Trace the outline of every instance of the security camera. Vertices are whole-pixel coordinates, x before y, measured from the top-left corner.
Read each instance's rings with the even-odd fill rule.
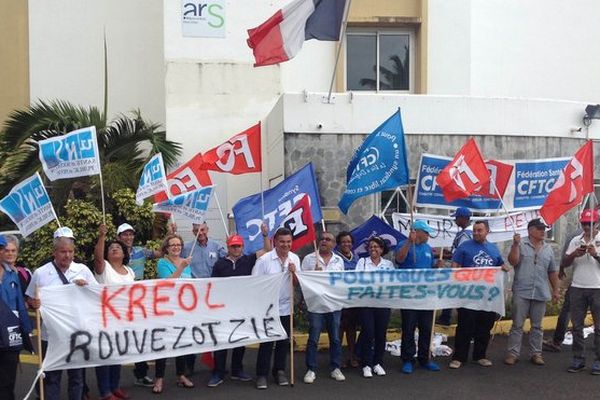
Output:
[[[578,133],[582,131],[582,127],[580,126],[576,127],[572,127],[569,129],[571,133]]]

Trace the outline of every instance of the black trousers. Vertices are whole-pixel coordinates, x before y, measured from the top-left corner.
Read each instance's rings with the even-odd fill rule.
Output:
[[[456,330],[455,345],[455,352],[453,356],[453,360],[457,360],[461,362],[467,362],[471,340],[474,340],[473,357],[474,361],[486,358],[486,353],[490,337],[490,333],[496,319],[496,313],[492,312],[473,310],[462,308],[458,308],[458,322]]]
[[[182,356],[175,357],[176,376],[178,377],[184,375],[185,371],[186,363],[186,355]],[[164,378],[165,374],[166,364],[166,359],[157,359],[155,362],[155,378]]]
[[[220,350],[213,353],[215,365],[213,372],[213,374],[217,375],[223,378],[227,373],[226,365],[228,350]],[[245,347],[242,346],[232,349],[231,370],[231,375],[236,375],[240,373],[243,369],[243,359],[245,351]]]
[[[149,367],[147,362],[146,361],[142,361],[134,364],[134,368],[133,372],[136,379],[141,379],[147,376]]]
[[[290,349],[289,339],[279,340],[279,341],[263,343],[260,344],[257,357],[256,372],[257,376],[267,376],[271,365],[271,358],[274,348],[274,358],[272,372],[274,377],[278,371],[281,370],[285,371],[287,356]],[[286,316],[280,316],[280,321],[289,337],[290,331],[289,333],[290,315]]]
[[[16,374],[19,358],[19,351],[0,351],[0,400],[14,400],[15,398],[14,391],[16,378]]]

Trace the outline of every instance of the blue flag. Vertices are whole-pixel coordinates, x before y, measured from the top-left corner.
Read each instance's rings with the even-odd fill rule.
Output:
[[[377,216],[374,215],[361,225],[353,229],[351,232],[354,244],[353,250],[356,255],[360,257],[368,257],[368,251],[367,244],[370,237],[377,236],[381,237],[387,244],[390,250],[394,250],[398,243],[406,239],[406,236],[393,228]]]
[[[136,202],[138,205],[142,205],[144,199],[155,194],[162,192],[169,194],[165,170],[162,155],[161,153],[158,153],[153,156],[143,168],[136,194]]]
[[[265,215],[265,222],[269,228],[270,236],[276,230],[298,200],[300,200],[306,193],[309,197],[313,221],[320,221],[322,217],[319,193],[312,163],[311,162],[274,187],[263,192]],[[244,250],[246,254],[256,252],[264,246],[260,228],[263,221],[262,217],[261,194],[259,193],[243,198],[232,207],[236,224],[237,233],[244,238],[245,246]]]
[[[204,216],[205,212],[208,208],[209,203],[213,189],[213,185],[212,186],[204,187],[188,192],[182,194],[162,202],[153,204],[153,211],[156,212],[170,213],[190,219],[195,224],[203,223],[205,219]]]
[[[338,204],[341,211],[346,214],[352,203],[358,198],[370,194],[375,193],[409,184],[409,171],[407,162],[404,135],[400,112],[399,109],[363,141],[362,145],[358,148],[348,166],[347,173],[347,187]]]

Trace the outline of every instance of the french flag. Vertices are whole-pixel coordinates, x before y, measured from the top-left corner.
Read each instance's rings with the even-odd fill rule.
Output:
[[[256,28],[249,29],[247,43],[252,48],[255,59],[254,67],[276,64],[292,59],[300,50],[305,40],[314,39],[328,41],[339,41],[340,29],[347,0],[294,0]]]

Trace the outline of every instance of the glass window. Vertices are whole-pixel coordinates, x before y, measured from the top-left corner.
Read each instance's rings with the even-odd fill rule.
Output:
[[[348,59],[353,61],[347,64],[347,86],[348,90],[376,90],[376,82],[377,36],[374,34],[358,34],[354,35],[348,35],[347,40],[347,53]]]

